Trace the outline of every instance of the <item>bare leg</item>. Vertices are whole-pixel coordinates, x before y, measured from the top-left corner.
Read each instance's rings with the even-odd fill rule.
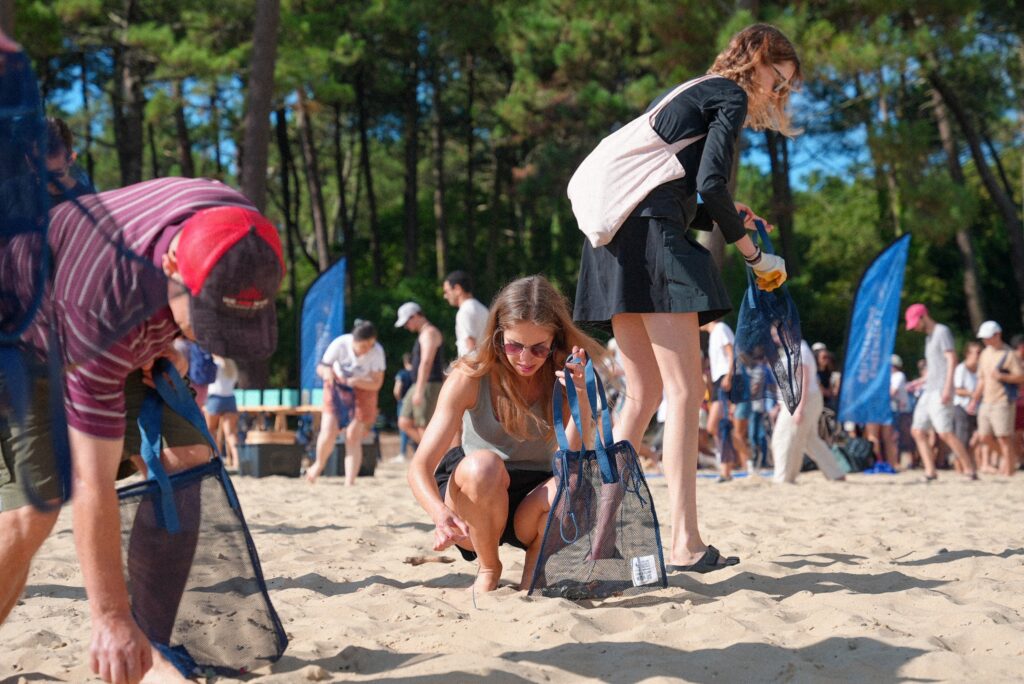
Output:
[[[1017,471],[1017,458],[1011,436],[996,438],[1002,457],[1000,462],[999,473],[1005,476],[1011,476]]]
[[[930,443],[928,432],[918,429],[913,429],[912,434],[924,465],[925,475],[928,479],[933,479],[937,476],[935,466],[935,456]]]
[[[542,546],[547,518],[558,489],[558,483],[552,478],[531,492],[523,501],[515,512],[514,527],[517,537],[527,546],[523,572],[519,588],[524,591],[529,589]]]
[[[954,453],[958,462],[963,464],[965,475],[972,476],[976,475],[976,467],[972,456],[970,452],[959,438],[952,432],[946,432],[939,435],[942,440],[947,444]]]
[[[316,462],[310,466],[306,473],[306,478],[311,483],[315,482],[325,467],[335,447],[335,442],[340,431],[336,417],[329,411],[325,411],[322,416],[321,424],[316,446]]]
[[[224,415],[222,419],[222,427],[224,434],[224,439],[226,446],[225,454],[227,457],[227,467],[234,469],[238,467],[238,442],[237,429],[239,417],[237,413],[230,413]]]
[[[478,555],[479,568],[474,588],[480,591],[492,591],[499,586],[502,570],[498,549],[508,516],[508,495],[509,477],[501,458],[495,453],[488,451],[475,451],[465,457],[459,464],[450,480],[446,493],[446,504],[469,526],[472,548]]]
[[[24,589],[27,581],[31,560],[51,531],[59,515],[59,511],[43,513],[30,506],[26,506],[0,513],[0,566],[3,570],[4,580],[0,582],[0,625],[4,621],[16,604]],[[52,501],[51,504],[56,505],[58,501]]]
[[[412,418],[405,417],[401,417],[398,423],[399,429],[405,432],[417,445],[421,442],[425,428],[416,426]],[[411,401],[411,398],[407,398],[406,401]]]
[[[354,485],[362,464],[362,441],[368,430],[363,423],[353,420],[346,429],[345,452],[345,481],[347,486]]]

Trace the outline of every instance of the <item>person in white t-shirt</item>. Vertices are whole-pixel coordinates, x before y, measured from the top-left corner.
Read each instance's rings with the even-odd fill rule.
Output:
[[[452,306],[457,308],[455,330],[458,356],[462,357],[474,351],[482,342],[481,337],[486,326],[489,314],[488,308],[473,296],[472,283],[469,274],[460,270],[448,274],[443,283],[443,294],[446,301]]]
[[[226,447],[225,454],[225,464],[228,469],[238,468],[237,437],[239,416],[234,392],[238,379],[238,368],[234,361],[213,354],[213,360],[216,367],[216,379],[209,385],[204,411],[208,429],[214,440],[220,443],[219,431],[223,430]]]
[[[731,328],[725,323],[719,320],[707,324],[701,328],[709,333],[708,352],[712,385],[708,416],[708,431],[717,443],[718,457],[720,468],[719,482],[732,480],[732,466],[745,467],[748,455],[745,439],[740,438],[736,430],[729,430],[729,443],[723,443],[722,429],[731,426],[731,421],[727,426],[725,421],[730,421],[728,394],[732,386],[734,367],[734,346],[735,336]]]
[[[794,483],[801,469],[804,454],[808,455],[816,464],[826,478],[830,480],[844,480],[845,476],[834,455],[818,433],[818,422],[824,406],[824,402],[816,370],[817,366],[814,355],[806,342],[801,341],[802,397],[794,412],[790,413],[787,406],[783,403],[777,419],[772,438],[772,450],[774,461],[774,481],[781,483]]]
[[[340,429],[345,428],[345,479],[347,485],[354,485],[362,462],[362,441],[374,424],[378,413],[378,394],[383,383],[386,364],[384,349],[377,341],[377,330],[371,322],[357,320],[351,333],[336,338],[327,348],[317,368],[317,372],[324,381],[324,407],[316,449],[316,462],[307,470],[306,477],[312,484],[326,466],[334,447]]]
[[[982,345],[975,341],[969,341],[964,348],[964,360],[957,365],[954,371],[953,384],[954,391],[953,404],[953,431],[961,441],[974,453],[975,459],[981,470],[985,470],[985,462],[980,460],[976,442],[974,437],[977,427],[977,419],[976,412],[970,405],[972,397],[978,385],[977,371]]]

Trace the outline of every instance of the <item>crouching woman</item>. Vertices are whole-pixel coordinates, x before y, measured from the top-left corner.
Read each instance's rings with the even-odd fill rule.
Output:
[[[466,560],[480,562],[474,589],[487,592],[498,588],[502,571],[498,548],[503,543],[527,550],[520,589],[528,588],[542,542],[546,518],[557,491],[550,464],[557,447],[552,420],[564,422],[571,448],[579,449],[581,440],[577,427],[565,416],[553,417],[552,388],[557,378],[564,386],[566,361],[571,354],[581,361],[568,366],[573,384],[583,393],[586,355],[601,354],[601,346],[573,325],[567,301],[542,276],[531,276],[509,283],[493,301],[482,343],[476,352],[456,361],[444,385],[436,409],[410,465],[407,477],[416,498],[435,523],[433,550],[440,551],[454,544]],[[462,446],[448,449],[462,425]],[[590,425],[589,407],[581,406],[583,425]]]

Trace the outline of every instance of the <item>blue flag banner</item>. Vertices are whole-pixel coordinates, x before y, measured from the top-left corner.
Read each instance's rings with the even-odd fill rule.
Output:
[[[344,323],[346,262],[343,257],[317,278],[306,293],[303,303],[301,329],[301,389],[312,389],[322,387],[322,382],[316,373],[316,367],[331,341],[344,333]]]
[[[875,258],[862,277],[855,299],[850,321],[840,395],[838,419],[842,422],[891,424],[892,420],[889,392],[890,380],[890,358],[894,348],[899,319],[899,307],[910,238],[909,234],[898,239]]]

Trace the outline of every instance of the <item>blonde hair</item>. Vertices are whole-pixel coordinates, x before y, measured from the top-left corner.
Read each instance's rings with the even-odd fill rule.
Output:
[[[494,411],[499,422],[508,434],[520,440],[535,438],[538,432],[549,437],[553,430],[551,393],[545,389],[540,400],[542,419],[533,413],[521,390],[520,377],[509,361],[503,349],[505,330],[520,323],[528,322],[549,330],[553,333],[552,352],[535,375],[544,388],[551,388],[556,379],[555,371],[562,368],[574,345],[581,347],[596,364],[604,355],[604,348],[574,325],[568,302],[545,277],[535,275],[518,279],[505,286],[493,300],[486,326],[475,353],[455,361],[453,367],[475,378],[488,376],[495,390]]]
[[[764,95],[755,82],[756,69],[760,64],[773,65],[791,61],[796,66],[790,82],[790,91],[802,82],[801,65],[794,46],[778,28],[767,24],[755,24],[747,27],[732,37],[727,48],[718,55],[708,73],[722,76],[735,82],[747,93],[749,102],[746,125],[756,130],[771,129],[789,137],[799,134],[801,129],[793,128],[787,108],[790,93]]]

